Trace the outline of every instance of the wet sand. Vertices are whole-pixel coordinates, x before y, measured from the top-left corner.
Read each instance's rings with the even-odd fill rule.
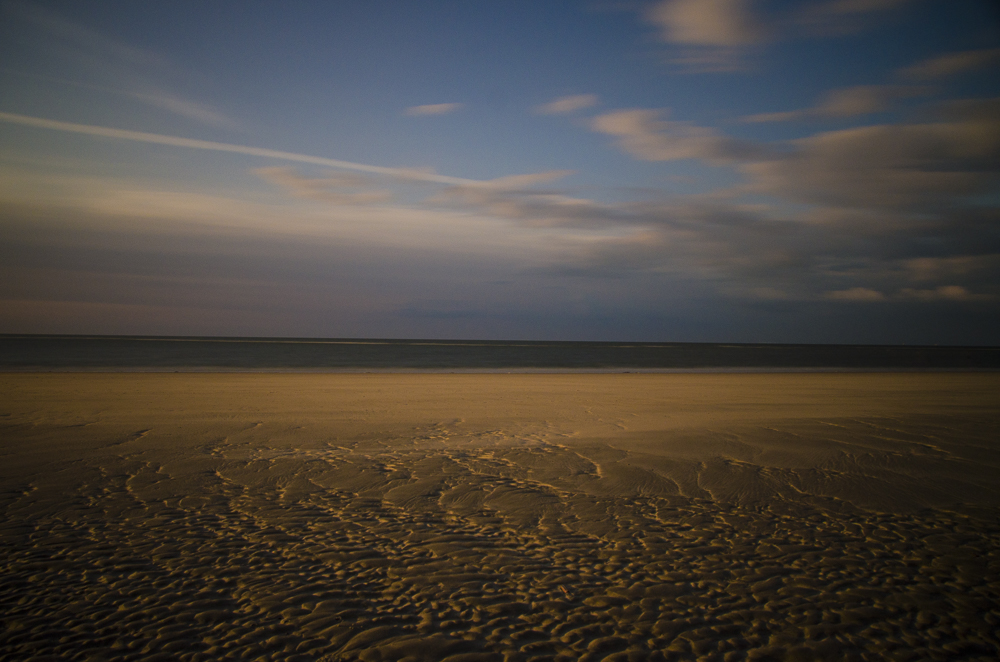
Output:
[[[610,660],[996,660],[1000,648],[1000,374],[520,374],[0,374],[0,615],[0,658],[139,660]]]

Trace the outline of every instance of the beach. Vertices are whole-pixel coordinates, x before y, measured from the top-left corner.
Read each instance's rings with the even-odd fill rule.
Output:
[[[0,373],[2,610],[0,657],[129,660],[595,660],[996,660],[1000,648],[1000,373],[525,374],[113,373]]]

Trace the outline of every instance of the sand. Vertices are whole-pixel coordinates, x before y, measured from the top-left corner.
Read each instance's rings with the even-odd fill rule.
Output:
[[[0,615],[0,658],[135,660],[664,660],[997,660],[1000,650],[1000,374],[559,374],[0,374]]]

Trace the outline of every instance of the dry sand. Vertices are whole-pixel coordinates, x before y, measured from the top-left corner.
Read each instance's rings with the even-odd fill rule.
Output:
[[[0,536],[0,657],[70,659],[496,660],[998,659],[1000,640],[1000,374],[835,374],[677,375],[0,374],[2,529]]]

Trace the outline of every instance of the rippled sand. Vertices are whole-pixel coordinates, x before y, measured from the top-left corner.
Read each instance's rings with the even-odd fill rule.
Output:
[[[117,659],[448,660],[943,660],[1000,658],[1000,374],[651,375],[0,374],[0,615],[0,659]]]

